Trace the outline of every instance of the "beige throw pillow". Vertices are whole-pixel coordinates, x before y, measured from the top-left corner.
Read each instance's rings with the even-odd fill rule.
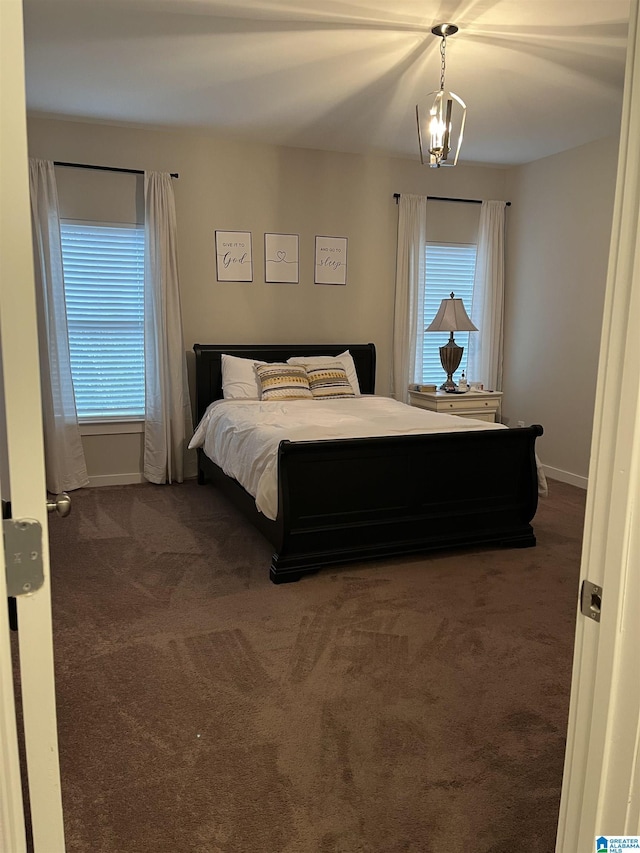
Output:
[[[256,372],[261,389],[261,399],[266,401],[304,399],[312,399],[308,376],[304,367],[295,365],[275,363],[256,366]]]

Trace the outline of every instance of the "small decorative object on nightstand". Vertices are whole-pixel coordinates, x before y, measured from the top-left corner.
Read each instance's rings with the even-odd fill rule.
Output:
[[[437,391],[437,384],[413,384],[409,386],[409,390],[415,391],[428,392],[433,392]]]
[[[409,390],[410,405],[434,412],[443,413],[495,423],[503,392],[470,390],[461,394],[452,394],[445,391],[429,392],[422,392]]]

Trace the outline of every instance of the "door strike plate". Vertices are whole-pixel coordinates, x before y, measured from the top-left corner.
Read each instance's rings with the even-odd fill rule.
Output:
[[[602,603],[602,587],[594,584],[585,579],[582,584],[581,595],[581,613],[597,622],[600,622],[601,609]]]
[[[32,593],[40,589],[44,582],[44,572],[42,556],[42,527],[38,521],[31,519],[7,519],[2,522],[3,528],[6,574],[7,596],[14,597]]]

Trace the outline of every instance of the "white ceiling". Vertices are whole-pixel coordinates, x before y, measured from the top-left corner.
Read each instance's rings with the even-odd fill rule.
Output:
[[[446,86],[466,100],[468,111],[461,161],[494,164],[520,164],[615,133],[619,122],[623,83],[629,0],[24,0],[28,110],[34,112],[139,124],[197,127],[276,144],[354,152],[371,151],[419,159],[414,105],[429,92],[439,88],[440,63],[439,40],[430,33],[432,25],[453,21],[460,31],[447,40]]]

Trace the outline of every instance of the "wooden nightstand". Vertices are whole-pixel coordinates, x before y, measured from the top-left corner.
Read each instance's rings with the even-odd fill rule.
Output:
[[[421,392],[409,390],[410,405],[431,411],[492,422],[496,422],[496,416],[502,397],[502,392],[486,391],[469,391],[463,394],[451,394],[443,391],[429,392]]]

